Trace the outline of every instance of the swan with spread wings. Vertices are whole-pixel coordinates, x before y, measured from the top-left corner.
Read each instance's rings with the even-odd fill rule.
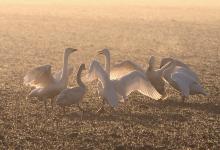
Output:
[[[147,96],[157,100],[161,98],[161,96],[151,84],[149,80],[148,79],[147,81],[145,76],[142,72],[138,71],[134,71],[123,76],[118,79],[112,80],[109,78],[109,74],[104,70],[98,61],[95,60],[91,63],[88,75],[89,79],[89,80],[93,80],[98,79],[101,83],[101,87],[102,87],[99,94],[100,94],[103,100],[103,104],[102,106],[98,111],[99,113],[102,109],[103,111],[104,102],[107,101],[112,107],[116,107],[119,101],[125,101],[128,97],[129,94],[134,91],[137,91]]]
[[[28,72],[24,78],[24,84],[35,88],[29,93],[28,97],[36,97],[41,100],[43,100],[45,105],[45,109],[47,109],[46,104],[48,98],[51,98],[51,104],[53,103],[54,97],[58,95],[61,91],[67,87],[68,81],[68,77],[72,71],[73,69],[70,67],[68,67],[68,59],[70,54],[76,51],[76,49],[70,48],[66,48],[64,54],[63,67],[62,71],[60,71],[54,74],[51,73],[51,70],[52,66],[50,65],[45,65],[37,67],[32,70]]]
[[[140,66],[129,60],[124,61],[115,65],[112,67],[110,67],[110,60],[111,62],[110,56],[110,52],[108,49],[104,49],[100,51],[97,53],[105,56],[105,69],[106,71],[109,75],[110,79],[118,79],[124,76],[125,75],[130,73],[134,71],[138,71],[143,73],[144,74],[147,81],[150,81],[154,88],[162,95],[161,99],[166,99],[167,97],[167,95],[165,89],[165,83],[163,79],[162,78],[162,74],[161,74],[166,67],[165,66],[159,69],[155,69],[155,57],[153,56],[151,56],[149,60],[147,69],[145,70],[140,67]],[[98,85],[98,94],[100,90],[102,89],[99,83]]]

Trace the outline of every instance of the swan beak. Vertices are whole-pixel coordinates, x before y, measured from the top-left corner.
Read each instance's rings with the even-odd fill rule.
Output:
[[[73,52],[77,51],[77,49],[72,49],[72,53]]]
[[[99,54],[97,55],[103,54],[103,50],[96,52]]]

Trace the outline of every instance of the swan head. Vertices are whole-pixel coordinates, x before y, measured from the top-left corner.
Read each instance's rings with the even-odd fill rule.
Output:
[[[45,69],[44,67],[45,71],[51,71],[51,67],[53,66],[50,65],[45,65]]]
[[[77,49],[71,48],[66,48],[65,50],[65,54],[69,55],[74,52],[78,50]]]
[[[155,57],[154,56],[150,56],[148,64],[149,64],[149,68],[153,68],[155,65]]]
[[[99,51],[98,50],[98,55],[102,54],[103,55],[108,56],[106,55],[110,55],[109,49],[105,49],[107,48],[103,49]]]
[[[173,58],[164,58],[161,60],[160,67],[161,68],[169,62],[172,62],[173,60]]]

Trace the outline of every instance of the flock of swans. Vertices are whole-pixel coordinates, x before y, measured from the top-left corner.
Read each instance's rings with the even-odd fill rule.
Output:
[[[99,97],[103,101],[101,108],[96,112],[100,112],[104,110],[104,104],[107,103],[113,108],[117,106],[119,102],[123,102],[128,100],[128,96],[134,91],[136,91],[155,100],[163,100],[168,98],[165,87],[166,82],[180,93],[183,103],[189,95],[200,94],[207,95],[202,86],[195,72],[190,69],[187,65],[180,61],[172,58],[165,58],[161,60],[160,68],[155,70],[155,57],[151,56],[148,63],[148,67],[145,69],[130,61],[124,61],[111,67],[110,51],[107,48],[97,52],[97,55],[103,55],[105,59],[105,67],[103,68],[101,64],[95,59],[91,61],[90,67],[88,69],[86,78],[87,82],[97,81],[97,93]],[[47,100],[51,98],[51,104],[53,109],[54,101],[63,108],[65,114],[65,107],[73,105],[77,105],[80,111],[84,111],[79,104],[83,99],[87,91],[87,87],[83,81],[81,80],[82,72],[86,70],[85,64],[81,64],[77,73],[77,82],[78,86],[74,87],[67,87],[69,77],[73,71],[73,68],[68,66],[68,57],[78,49],[68,48],[64,50],[63,68],[62,70],[54,74],[51,73],[51,65],[45,65],[35,68],[28,72],[24,78],[24,84],[35,88],[29,93],[28,97],[36,97],[40,100],[44,101],[45,109],[47,109]]]

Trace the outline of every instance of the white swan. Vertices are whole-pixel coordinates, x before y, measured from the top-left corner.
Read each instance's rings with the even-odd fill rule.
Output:
[[[77,104],[78,108],[83,112],[83,109],[80,107],[79,102],[81,102],[86,92],[86,88],[85,84],[81,81],[81,75],[82,71],[86,69],[85,66],[85,64],[81,64],[78,71],[77,76],[77,82],[78,86],[77,87],[69,88],[64,89],[57,97],[56,102],[59,106],[63,107],[64,114],[65,112],[65,108],[66,106],[70,106],[74,104]]]
[[[177,66],[180,66],[186,68],[188,72],[188,73],[192,74],[190,75],[192,76],[199,82],[200,81],[198,77],[195,72],[190,69],[190,67],[181,61],[170,57],[166,57],[168,58],[164,58],[162,59],[160,64],[160,68],[167,64],[169,62],[175,62],[173,63]]]
[[[105,99],[113,106],[111,103],[113,102],[115,106],[116,104],[117,106],[118,100],[123,101],[127,99],[129,94],[134,91],[138,91],[143,94],[149,97],[157,100],[161,98],[161,96],[151,84],[150,81],[148,81],[143,73],[138,71],[134,71],[126,75],[125,75],[119,79],[114,80],[110,80],[108,75],[97,61],[94,60],[90,66],[89,75],[90,80],[93,80],[98,78],[101,82],[102,88],[101,92],[100,90],[101,97]],[[106,98],[106,95],[113,95],[111,94],[115,95],[113,99],[111,96],[111,99]]]
[[[152,55],[149,60],[149,65],[146,71],[145,71],[138,65],[130,61],[124,61],[116,65],[114,65],[110,70],[110,53],[108,49],[104,49],[100,51],[97,53],[105,56],[105,66],[106,72],[110,75],[110,79],[119,79],[125,75],[134,71],[138,71],[143,73],[145,76],[146,81],[150,81],[151,83],[158,92],[162,95],[161,99],[163,99],[167,98],[167,95],[165,89],[165,83],[163,79],[162,78],[162,72],[165,68],[165,67],[156,70],[154,69],[155,59]],[[100,93],[101,89],[102,89],[99,83],[98,86],[98,93]],[[153,98],[152,96],[151,98]]]
[[[51,65],[45,65],[35,68],[29,72],[27,74],[24,78],[24,84],[27,85],[34,87],[36,88],[30,92],[28,96],[29,97],[37,97],[41,100],[44,100],[45,107],[46,109],[46,100],[47,98],[51,98],[51,105],[53,102],[54,97],[58,95],[61,91],[67,87],[68,81],[68,75],[71,70],[71,68],[68,69],[68,59],[69,55],[75,51],[77,50],[72,48],[66,48],[64,54],[64,60],[62,72],[61,78],[60,76],[60,72],[57,73],[54,77],[51,72]]]
[[[193,71],[193,74],[191,69],[190,71],[187,67],[183,66],[178,66],[178,64],[176,64],[176,61],[172,61],[171,63],[172,65],[167,68],[163,71],[163,76],[165,81],[166,81],[174,88],[180,92],[182,99],[183,102],[186,100],[184,99],[190,95],[199,94],[207,95],[202,86],[197,79],[199,79],[198,78]]]

